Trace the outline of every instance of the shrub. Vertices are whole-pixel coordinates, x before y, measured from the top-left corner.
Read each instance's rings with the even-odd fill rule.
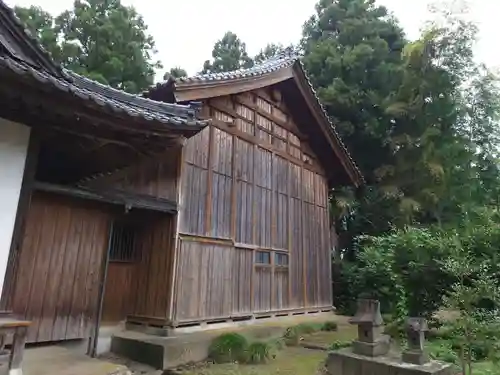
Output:
[[[209,350],[209,358],[217,363],[240,362],[245,362],[247,357],[246,357],[249,346],[247,339],[243,336],[237,333],[227,333],[215,338],[210,345]]]
[[[249,363],[263,363],[271,358],[272,347],[269,343],[265,342],[254,342],[249,345],[248,350],[247,359]]]
[[[333,321],[328,321],[324,323],[321,328],[322,331],[337,331],[338,327],[338,326],[337,322]]]

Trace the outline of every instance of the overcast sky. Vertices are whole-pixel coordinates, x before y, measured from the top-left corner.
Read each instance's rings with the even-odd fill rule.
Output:
[[[133,5],[144,18],[155,41],[159,52],[158,56],[166,69],[175,66],[183,67],[191,75],[200,70],[204,60],[210,58],[213,45],[228,30],[235,32],[246,44],[249,52],[252,56],[269,42],[288,44],[300,39],[302,23],[314,12],[314,6],[317,0],[189,0],[182,2],[175,2],[167,0],[121,0],[124,4]],[[500,67],[500,49],[497,35],[500,30],[498,18],[500,11],[500,0],[469,0],[471,7],[471,16],[480,28],[480,39],[476,51],[477,57],[492,67]],[[429,18],[428,7],[431,0],[378,0],[394,13],[410,38],[416,38],[423,22]],[[73,0],[6,0],[7,4],[24,6],[37,5],[54,14],[72,7]],[[157,80],[162,77],[158,73]]]

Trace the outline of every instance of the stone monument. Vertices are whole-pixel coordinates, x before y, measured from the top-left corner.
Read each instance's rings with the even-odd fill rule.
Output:
[[[380,310],[379,300],[359,299],[356,315],[349,322],[358,326],[358,338],[353,342],[352,347],[331,351],[325,364],[326,370],[329,375],[385,375],[389,374],[406,375],[453,375],[453,368],[451,364],[429,359],[425,352],[424,346],[425,342],[425,333],[427,326],[425,319],[415,318],[408,319],[406,327],[409,344],[408,349],[402,353],[396,348],[390,348],[390,337],[382,334],[384,325]]]
[[[408,348],[403,352],[402,357],[403,362],[421,365],[429,362],[430,360],[425,350],[425,334],[428,330],[427,322],[425,318],[409,318],[406,325],[406,329],[408,344]]]
[[[350,319],[350,323],[358,325],[358,338],[353,343],[353,352],[357,354],[374,357],[388,353],[390,346],[390,336],[382,334],[384,328],[383,319],[380,312],[380,304],[378,300],[364,299],[360,299],[358,302],[357,311],[354,317]]]

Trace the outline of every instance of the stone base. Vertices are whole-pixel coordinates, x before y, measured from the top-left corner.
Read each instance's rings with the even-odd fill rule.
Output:
[[[348,348],[330,352],[327,359],[326,366],[328,375],[385,375],[389,374],[406,375],[453,375],[453,365],[438,361],[431,361],[421,365],[412,364],[401,362],[401,352],[390,352],[386,355],[375,357],[370,357],[364,356],[354,353],[351,348]]]
[[[408,350],[403,352],[402,357],[402,361],[408,363],[419,365],[422,365],[429,362],[431,360],[430,359],[427,353],[423,351],[419,350]]]
[[[388,353],[390,348],[390,336],[386,335],[382,335],[373,343],[366,342],[360,341],[354,341],[352,347],[353,352],[365,356],[374,357],[383,355]]]

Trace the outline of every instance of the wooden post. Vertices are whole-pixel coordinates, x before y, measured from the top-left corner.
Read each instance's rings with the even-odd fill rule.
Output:
[[[209,142],[207,174],[207,193],[206,198],[205,217],[205,221],[204,225],[205,235],[210,235],[211,228],[212,206],[212,195],[213,175],[212,164],[214,140],[214,134],[215,130],[213,126],[209,124]]]
[[[173,255],[172,264],[170,271],[171,273],[170,294],[168,304],[167,318],[171,321],[175,320],[176,315],[175,306],[176,308],[177,286],[177,267],[179,255],[180,240],[181,218],[184,209],[182,199],[183,199],[182,184],[183,175],[185,170],[185,146],[188,140],[185,140],[180,150],[177,181],[177,202],[179,209],[175,217],[173,225],[174,225],[174,236],[171,250]]]

